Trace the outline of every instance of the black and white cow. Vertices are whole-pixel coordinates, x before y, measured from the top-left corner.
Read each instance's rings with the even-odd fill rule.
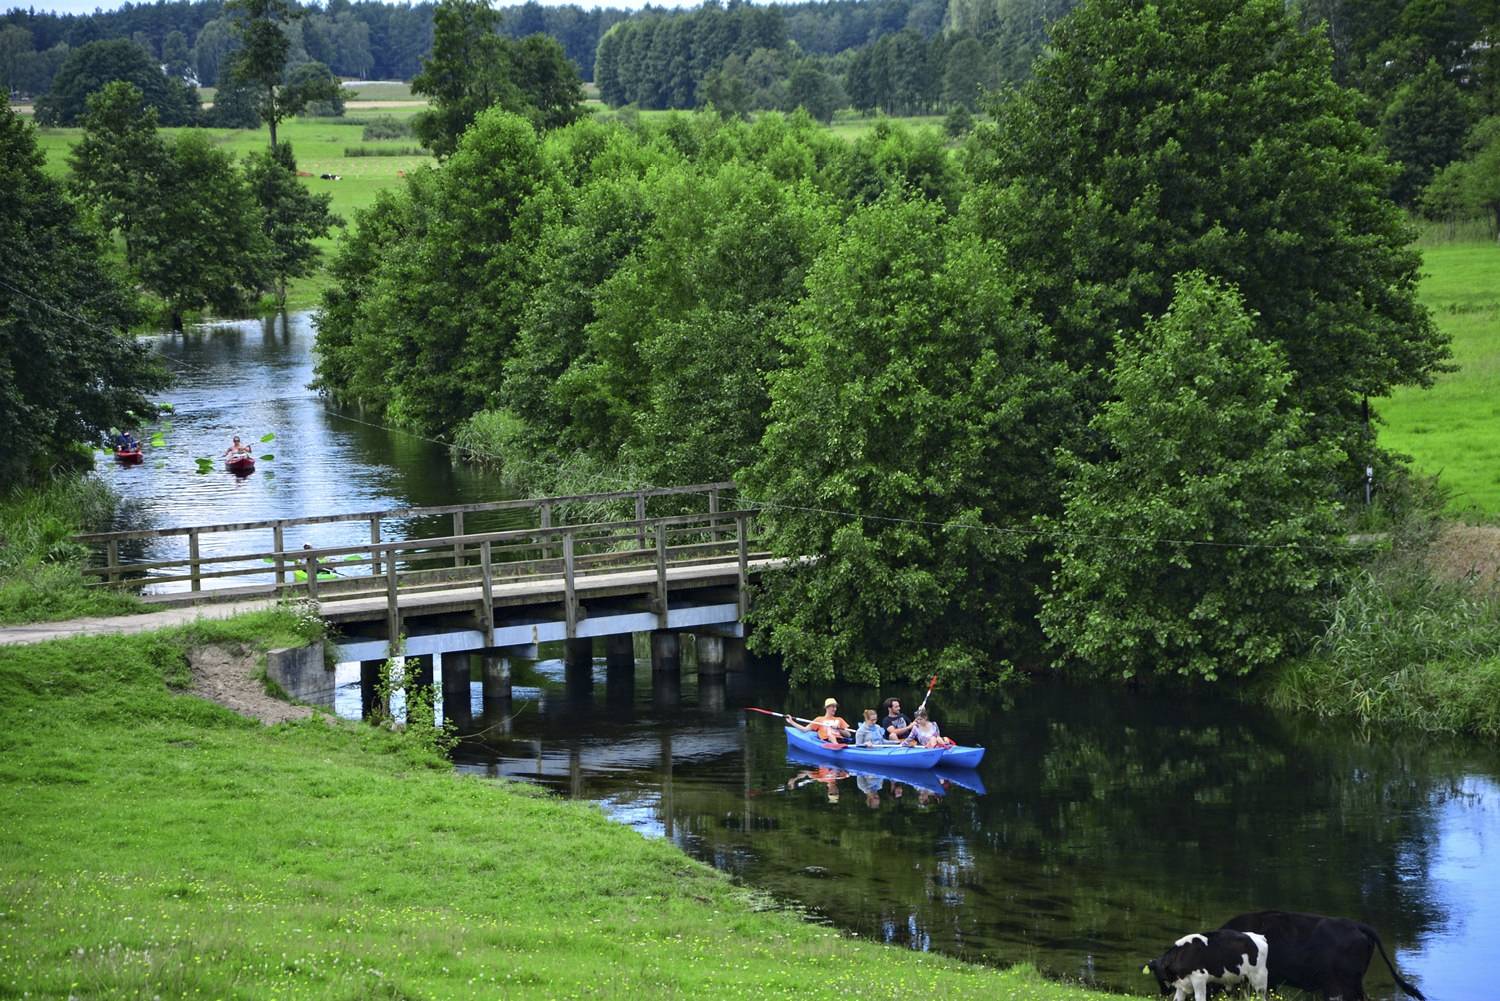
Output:
[[[1238,915],[1225,923],[1223,929],[1263,935],[1271,950],[1269,969],[1271,987],[1287,984],[1302,990],[1322,993],[1326,1001],[1368,1001],[1362,981],[1375,949],[1379,950],[1399,988],[1417,1001],[1425,1001],[1424,995],[1416,988],[1403,980],[1386,954],[1378,934],[1370,926],[1350,919],[1281,911],[1262,911]]]
[[[1162,994],[1174,993],[1174,1001],[1185,1001],[1190,989],[1196,1001],[1206,1001],[1209,985],[1236,986],[1246,982],[1265,1000],[1268,987],[1268,943],[1260,934],[1221,930],[1190,934],[1182,937],[1160,957],[1147,963],[1143,970],[1156,978]]]

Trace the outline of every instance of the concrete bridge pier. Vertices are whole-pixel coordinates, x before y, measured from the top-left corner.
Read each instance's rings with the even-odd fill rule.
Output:
[[[472,730],[472,711],[470,693],[470,654],[443,654],[441,666],[442,678],[442,712],[445,719],[451,719],[461,733]]]
[[[634,698],[635,664],[634,638],[631,633],[605,636],[606,678],[606,702],[616,705],[628,705]]]
[[[696,656],[700,683],[704,677],[722,678],[726,670],[725,643],[724,637],[712,634],[700,633],[695,636]]]
[[[512,695],[511,667],[509,659],[502,650],[488,649],[479,651],[476,656],[479,657],[483,689],[483,699],[486,711],[489,712],[491,703],[497,701],[503,701],[508,705]]]
[[[722,637],[725,668],[728,673],[741,674],[748,670],[749,657],[744,637]]]
[[[651,633],[651,656],[653,675],[679,673],[681,668],[680,636],[674,631],[656,630]]]
[[[378,709],[381,716],[388,716],[390,708],[388,702],[377,707],[377,699],[381,672],[387,661],[383,660],[360,661],[361,714],[363,719],[370,719]]]

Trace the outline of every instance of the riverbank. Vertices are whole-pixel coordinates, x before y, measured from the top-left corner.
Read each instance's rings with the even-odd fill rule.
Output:
[[[42,486],[16,489],[0,496],[0,626],[134,613],[143,607],[133,595],[86,586],[80,570],[88,553],[70,540],[75,532],[107,529],[118,498],[96,478],[84,475],[63,475]]]
[[[559,801],[527,787],[454,775],[443,758],[398,735],[321,716],[269,728],[189,695],[188,651],[211,645],[263,649],[307,639],[315,627],[283,611],[146,636],[68,641],[0,651],[0,796],[12,848],[0,862],[4,934],[0,936],[0,992],[7,996],[416,997],[799,997],[832,978],[849,989],[878,982],[885,993],[1059,1001],[1103,996],[1043,980],[1025,969],[1000,971],[855,940],[799,918],[660,841],[649,841],[605,818],[595,806]]]

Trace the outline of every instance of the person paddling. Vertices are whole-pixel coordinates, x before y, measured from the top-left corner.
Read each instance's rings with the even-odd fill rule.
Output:
[[[242,443],[238,435],[234,435],[230,446],[223,454],[224,457],[235,458],[241,456],[250,454],[252,450],[247,444]]]
[[[805,731],[815,731],[822,741],[832,743],[837,742],[850,734],[850,728],[847,722],[838,715],[838,705],[836,699],[829,697],[825,701],[822,715],[813,719],[806,724],[799,723],[790,714],[783,717],[789,725]]]

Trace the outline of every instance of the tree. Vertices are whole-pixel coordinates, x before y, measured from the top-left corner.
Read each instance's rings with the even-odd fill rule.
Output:
[[[1476,125],[1466,146],[1468,154],[1465,159],[1451,164],[1439,172],[1423,195],[1423,210],[1431,217],[1463,218],[1486,217],[1490,221],[1492,233],[1500,238],[1500,116],[1492,116]]]
[[[198,81],[206,85],[211,82],[216,83],[221,89],[231,76],[232,55],[239,44],[231,19],[220,17],[207,22],[199,32],[193,44],[193,58]],[[215,105],[220,99],[216,96]]]
[[[1089,425],[1105,444],[1099,455],[1064,452],[1064,515],[1056,522],[1055,570],[1040,621],[1067,661],[1079,661],[1097,672],[1125,676],[1174,673],[1206,679],[1250,673],[1285,658],[1307,637],[1314,620],[1317,591],[1335,568],[1340,524],[1330,490],[1340,458],[1336,445],[1313,440],[1306,413],[1288,404],[1292,380],[1279,348],[1256,338],[1255,323],[1237,294],[1196,273],[1174,281],[1175,297],[1166,314],[1119,344],[1110,379],[1112,398]]]
[[[170,157],[157,132],[157,109],[146,105],[139,89],[127,82],[115,80],[88,97],[88,110],[83,119],[83,136],[68,156],[71,169],[70,188],[83,202],[94,207],[105,230],[119,232],[125,241],[127,263],[133,266],[138,262],[138,240],[142,225],[152,212],[170,168]]]
[[[743,60],[737,55],[732,55],[721,65],[707,74],[698,88],[697,98],[700,105],[712,106],[724,118],[745,117],[750,110],[752,94],[746,78]]]
[[[501,16],[483,0],[442,0],[434,12],[434,37],[432,51],[412,84],[412,91],[430,96],[431,108],[414,119],[414,130],[425,146],[441,158],[452,153],[464,131],[480,112],[495,105],[526,117],[539,129],[554,128],[576,120],[581,114],[582,89],[576,71],[554,39],[532,36],[516,43],[497,34]]]
[[[7,445],[0,453],[0,482],[15,485],[44,474],[79,442],[99,441],[110,426],[122,426],[151,411],[147,395],[167,384],[166,374],[128,331],[138,312],[128,288],[106,263],[105,252],[95,234],[85,227],[58,184],[45,174],[33,127],[8,108],[0,108],[0,426],[6,427]]]
[[[167,77],[156,63],[138,46],[125,38],[89,43],[68,53],[52,84],[52,89],[36,102],[37,122],[48,125],[74,125],[84,113],[88,96],[112,81],[127,81],[140,91],[146,104],[155,109],[162,125],[173,126],[194,124],[199,113],[197,92],[180,80]]]
[[[978,107],[984,88],[990,85],[988,57],[982,44],[974,37],[966,37],[957,41],[948,51],[943,78],[943,101],[950,106],[960,105],[972,113]]]
[[[148,206],[130,239],[136,251],[135,269],[144,287],[162,298],[172,328],[181,330],[186,312],[207,308],[225,315],[243,310],[250,296],[265,285],[268,248],[261,230],[260,214],[244,178],[230,154],[216,147],[210,139],[199,131],[182,132],[168,148],[170,163],[154,202]]]
[[[216,91],[212,107],[205,113],[209,124],[216,127],[242,129],[258,129],[261,124],[258,99],[258,90],[254,84],[243,81],[234,74],[231,67],[226,63]]]
[[[33,52],[34,44],[32,33],[23,27],[13,24],[0,25],[0,87],[7,95],[20,90],[23,73],[23,61]]]
[[[1255,318],[1257,336],[1282,348],[1293,373],[1293,403],[1308,414],[1317,433],[1341,443],[1350,458],[1346,472],[1362,474],[1370,446],[1360,412],[1363,398],[1382,396],[1397,385],[1426,385],[1443,365],[1448,343],[1416,296],[1419,261],[1404,215],[1384,196],[1394,170],[1383,162],[1371,132],[1359,122],[1359,98],[1331,81],[1327,39],[1300,29],[1282,0],[1165,0],[1144,6],[1132,0],[1088,0],[1053,29],[1052,45],[1015,98],[995,104],[996,127],[979,132],[969,160],[975,187],[967,209],[1028,287],[1030,299],[1056,333],[1059,352],[1079,372],[1105,373],[1116,332],[1138,329],[1145,317],[1163,314],[1173,297],[1175,275],[1198,269],[1236,285]],[[1102,400],[1108,390],[1096,377],[1089,395]]]
[[[303,110],[309,113],[326,117],[338,117],[344,115],[346,91],[338,79],[326,65],[320,62],[312,61],[297,64],[287,71],[286,89],[306,96]]]
[[[1050,478],[1056,413],[1067,409],[1065,371],[1044,359],[1045,332],[1016,303],[1015,287],[981,240],[952,221],[935,202],[887,197],[849,219],[842,240],[813,265],[785,335],[787,359],[770,377],[771,408],[758,458],[737,479],[746,497],[762,505],[773,552],[819,554],[766,577],[752,614],[759,643],[779,651],[797,681],[841,677],[873,684],[911,676],[940,661],[948,677],[995,680],[1017,652],[1036,604],[1030,517]]]
[[[269,153],[252,154],[244,168],[251,192],[261,211],[261,230],[266,239],[268,253],[266,270],[271,279],[277,309],[285,309],[287,280],[310,274],[321,253],[314,240],[325,236],[339,220],[329,210],[331,194],[316,194],[308,190],[296,177],[296,163],[289,143],[282,143]]]
[[[831,121],[842,102],[842,96],[836,80],[811,60],[804,60],[798,64],[792,73],[788,82],[788,110],[803,108],[815,119],[826,124]]]
[[[230,0],[225,9],[236,15],[235,29],[240,41],[240,47],[231,58],[232,71],[239,80],[254,87],[257,93],[257,110],[261,118],[269,127],[271,149],[277,145],[277,126],[284,118],[300,113],[311,101],[335,101],[339,99],[338,81],[325,71],[290,84],[286,77],[292,47],[288,35],[289,28],[301,14],[288,0]]]
[[[1415,77],[1397,89],[1381,120],[1381,135],[1392,157],[1402,168],[1392,187],[1392,196],[1403,205],[1412,205],[1437,170],[1460,158],[1473,118],[1468,99],[1434,59]]]
[[[161,58],[164,65],[164,72],[170,77],[187,81],[193,77],[194,71],[191,54],[183,31],[173,29],[163,39]]]

